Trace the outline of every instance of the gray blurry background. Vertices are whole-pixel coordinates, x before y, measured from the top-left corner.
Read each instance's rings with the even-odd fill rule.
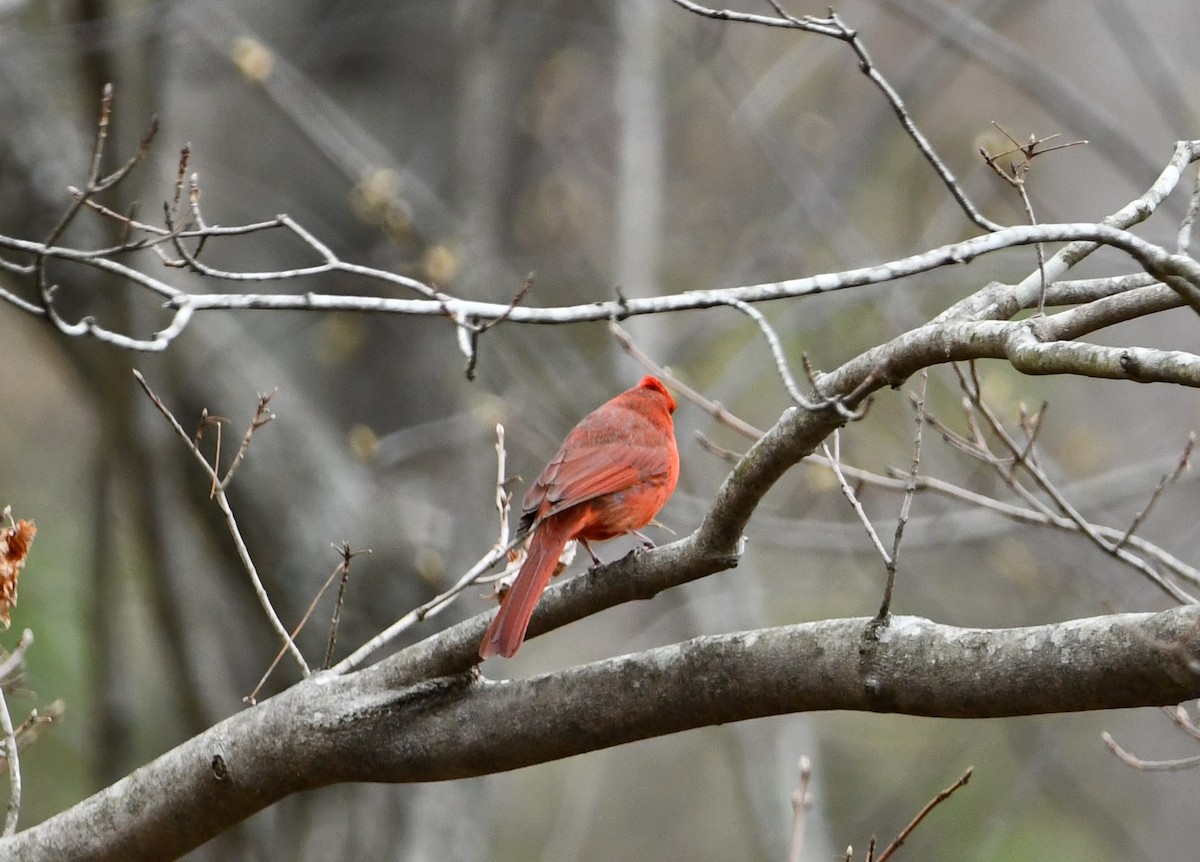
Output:
[[[129,155],[153,114],[163,124],[151,158],[105,202],[156,219],[187,141],[208,222],[229,225],[289,213],[346,259],[416,276],[462,297],[506,303],[536,269],[531,305],[550,305],[735,285],[866,265],[966,237],[973,232],[842,44],[812,36],[703,21],[662,0],[622,2],[3,2],[0,12],[0,232],[42,238],[84,177],[98,95],[105,81],[117,88],[110,165]],[[494,423],[507,426],[511,473],[533,476],[574,421],[642,373],[600,325],[496,328],[483,339],[476,382],[469,383],[447,321],[344,314],[204,312],[166,355],[133,355],[87,341],[66,341],[40,321],[0,306],[0,501],[40,527],[7,647],[25,626],[35,631],[25,708],[62,696],[68,719],[26,754],[24,826],[44,819],[238,708],[276,651],[200,472],[133,384],[137,366],[190,428],[202,408],[231,419],[228,441],[250,421],[256,393],[278,387],[275,422],[259,433],[230,495],[250,548],[285,620],[293,624],[337,561],[331,541],[374,549],[355,564],[343,618],[342,653],[448,583],[493,541]],[[783,859],[798,756],[814,759],[816,808],[808,825],[808,859],[827,859],[875,833],[886,843],[931,796],[974,763],[974,780],[912,837],[905,858],[1108,860],[1173,857],[1194,841],[1195,775],[1137,775],[1108,756],[1098,738],[1103,728],[1146,757],[1190,753],[1159,714],[1152,711],[967,723],[839,714],[788,717],[690,733],[500,776],[436,786],[335,788],[284,801],[189,859]],[[992,119],[1023,139],[1033,132],[1092,142],[1036,161],[1029,188],[1040,221],[1095,221],[1139,195],[1164,165],[1173,140],[1198,136],[1198,10],[1180,3],[896,0],[839,7],[978,205],[998,222],[1024,221],[1020,201],[979,162],[978,146],[1001,149]],[[739,568],[642,605],[622,607],[537,640],[488,674],[526,674],[716,631],[876,611],[884,572],[827,476],[803,467],[772,492],[751,525],[748,552]],[[1166,606],[1163,596],[1081,542],[918,498],[894,609],[952,624],[1002,626]],[[985,365],[985,386],[999,411],[1051,400],[1043,441],[1048,466],[1091,518],[1123,527],[1173,461],[1200,414],[1194,392],[1075,380],[1034,380]],[[994,279],[1018,280],[1034,265],[1028,248],[910,282],[764,306],[798,368],[802,351],[828,369]],[[786,405],[771,362],[753,326],[736,312],[716,310],[626,321],[640,345],[694,386],[764,428]],[[695,443],[697,429],[736,449],[748,445],[685,403],[677,415],[684,478],[660,520],[681,533],[693,528],[727,467]],[[62,307],[145,337],[167,319],[146,296],[81,268],[57,267]],[[892,393],[843,436],[846,460],[874,470],[907,463],[912,427],[904,395]],[[314,261],[310,251],[278,235],[210,244],[208,262],[241,269],[287,269]],[[1198,555],[1195,482],[1184,478],[1143,532],[1194,564]],[[1102,340],[1197,350],[1195,318],[1183,312],[1101,333]],[[998,494],[989,476],[930,437],[926,470]],[[267,284],[261,290],[405,294],[342,277]],[[930,406],[961,427],[953,376],[939,371],[930,382]],[[1168,243],[1184,205],[1180,194],[1142,234]],[[188,290],[237,289],[166,271],[152,255],[139,263]],[[106,225],[82,218],[68,239],[84,246],[112,241]],[[865,504],[890,532],[899,500],[868,491]],[[486,606],[473,594],[413,637]],[[310,656],[324,652],[325,624],[313,623],[301,641]],[[1133,270],[1115,254],[1100,254],[1089,274]]]

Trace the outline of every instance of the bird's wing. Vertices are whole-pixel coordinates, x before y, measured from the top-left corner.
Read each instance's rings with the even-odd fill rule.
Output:
[[[603,495],[625,491],[641,483],[666,475],[670,471],[669,458],[659,448],[612,442],[577,448],[564,447],[547,466],[523,500],[523,509],[539,520],[570,507]]]

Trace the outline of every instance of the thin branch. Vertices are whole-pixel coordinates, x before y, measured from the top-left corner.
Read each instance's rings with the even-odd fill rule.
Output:
[[[790,369],[788,361],[777,333],[763,314],[748,303],[738,299],[730,299],[727,304],[748,316],[756,323],[768,345],[776,366],[776,370],[789,396],[795,404],[806,410],[818,409],[819,405],[808,400],[800,391]]]
[[[718,20],[740,23],[749,23],[772,27],[802,30],[836,38],[843,38],[842,29],[830,23],[830,19],[821,19],[810,16],[799,18],[786,14],[775,4],[779,17],[773,17],[726,10],[718,10],[705,7],[687,0],[672,0],[679,6],[698,15]]]
[[[1048,288],[1045,265],[1045,252],[1043,243],[1034,244],[1037,267],[1040,284],[1038,303],[1036,311],[1038,315],[1044,314],[1046,295]],[[1023,181],[1016,188],[1026,213],[1030,225],[1037,225],[1037,220],[1025,185]]]
[[[1164,707],[1164,711],[1176,726],[1194,739],[1200,740],[1200,727],[1195,719],[1192,718],[1182,704],[1178,704],[1173,707]]]
[[[894,589],[900,549],[905,527],[910,517],[911,505],[917,489],[917,480],[921,458],[922,440],[922,432],[925,422],[924,408],[928,381],[928,372],[923,370],[920,388],[915,398],[914,411],[916,416],[913,446],[913,452],[907,485],[905,489],[897,524],[891,553],[887,563],[887,578],[883,600],[875,619],[881,621],[885,620],[889,614]]]
[[[26,652],[33,642],[33,632],[27,628],[23,633],[17,645],[0,663],[0,684],[2,684],[23,665]]]
[[[0,730],[3,734],[5,753],[10,784],[10,797],[7,807],[3,832],[3,836],[15,835],[21,806],[22,786],[17,740],[4,693],[0,687]]]
[[[449,315],[454,321],[458,332],[460,348],[468,360],[465,372],[466,378],[470,381],[475,380],[475,371],[478,358],[478,349],[480,337],[490,329],[508,319],[512,312],[523,300],[533,286],[535,273],[530,271],[522,286],[514,295],[505,313],[483,324],[479,324],[467,319],[462,319],[450,313]]]
[[[807,756],[801,756],[798,761],[799,785],[792,795],[793,817],[793,826],[790,845],[789,862],[799,862],[801,857],[807,813],[811,810],[813,803],[810,787],[812,775],[812,764]]]
[[[359,667],[374,654],[393,642],[403,633],[422,621],[439,613],[466,589],[477,582],[483,575],[497,564],[508,557],[509,552],[516,548],[522,539],[515,539],[504,545],[495,545],[455,582],[453,586],[406,613],[392,624],[335,665],[329,670],[335,674],[346,674]]]
[[[147,155],[158,128],[157,119],[153,120],[137,151],[123,166],[107,176],[101,175],[104,152],[109,130],[113,103],[113,89],[111,84],[106,84],[103,89],[87,179],[84,190],[74,198],[42,244],[45,249],[53,248],[83,208],[87,199],[117,184]],[[116,343],[128,348],[128,340],[97,326],[94,320],[86,317],[77,324],[68,324],[58,313],[53,300],[54,286],[48,282],[46,274],[47,253],[36,253],[33,267],[34,282],[37,286],[43,313],[60,331],[69,336],[92,334],[113,335]]]
[[[504,427],[497,423],[497,458],[496,505],[500,518],[498,539],[483,557],[479,560],[447,590],[412,609],[330,669],[335,674],[345,674],[354,670],[413,626],[440,612],[468,587],[480,581],[489,570],[502,561],[513,562],[510,554],[526,537],[509,539],[508,513],[511,496],[506,490],[508,478],[505,474],[506,452],[504,445]]]
[[[224,516],[240,560],[249,575],[255,592],[272,628],[280,638],[286,649],[292,656],[302,675],[306,677],[311,673],[308,665],[275,611],[243,539],[240,529],[214,467],[201,452],[196,442],[187,434],[169,409],[152,390],[139,371],[134,369],[132,373],[139,384],[155,406],[164,416],[214,483],[216,488],[213,499]]]
[[[51,229],[45,244],[51,247],[64,233],[82,207],[82,198],[95,193],[97,184],[100,178],[103,154],[110,123],[113,101],[113,86],[109,82],[103,88],[87,179],[83,196],[71,204],[55,226]]]
[[[982,442],[982,431],[976,427],[976,441],[967,441],[931,414],[926,414],[926,420],[937,428],[944,438],[968,454],[1004,469],[1005,480],[1028,505],[1018,506],[927,476],[917,476],[917,490],[931,492],[996,512],[1004,517],[1018,522],[1050,527],[1067,532],[1083,533],[1082,526],[1069,518],[1056,514],[1011,474],[999,457],[991,454]],[[629,334],[615,322],[610,322],[610,329],[620,345],[648,370],[668,382],[671,388],[717,421],[753,441],[760,439],[764,432],[736,416],[721,403],[707,398],[672,375],[669,369],[657,364],[635,344]],[[1160,547],[1133,535],[1126,544],[1176,576],[1200,588],[1200,570],[1186,563]],[[910,480],[908,474],[881,475],[840,463],[838,467],[847,479],[892,491],[905,492]],[[1095,533],[1111,543],[1119,542],[1125,531],[1101,525],[1091,524]],[[815,452],[801,463],[830,469],[831,460]],[[701,444],[726,460],[734,454],[701,438]],[[1156,575],[1149,576],[1166,591],[1176,597],[1171,587],[1159,582]],[[1127,559],[1121,560],[1146,575],[1146,570]]]
[[[990,431],[1013,458],[1005,479],[1015,491],[1021,489],[1015,478],[1016,468],[1022,467],[1040,490],[1066,518],[1073,522],[1080,532],[1106,553],[1115,557],[1138,571],[1176,600],[1185,604],[1194,604],[1198,600],[1167,579],[1145,560],[1131,553],[1118,542],[1108,541],[1096,527],[1079,512],[1043,470],[1025,446],[1019,445],[1009,433],[1000,420],[982,398],[977,378],[970,381],[960,375],[963,390],[972,407],[984,418]]]
[[[420,288],[433,296],[421,299],[317,294],[266,294],[244,293],[189,294],[94,250],[80,250],[0,236],[0,247],[35,256],[35,260],[62,259],[114,274],[165,298],[165,307],[176,314],[171,323],[152,338],[142,339],[111,331],[90,317],[72,325],[58,317],[54,323],[66,336],[91,336],[128,350],[163,351],[187,326],[196,311],[261,309],[390,313],[486,321],[502,318],[515,323],[538,324],[595,321],[729,305],[731,299],[754,303],[783,298],[806,296],[892,281],[955,263],[963,263],[1000,249],[1040,242],[1085,241],[1105,244],[1127,251],[1149,273],[1170,286],[1186,302],[1200,307],[1200,264],[1148,242],[1128,232],[1099,224],[1043,224],[1016,226],[879,265],[777,282],[568,306],[537,308],[457,299],[439,293],[411,279],[376,269],[341,263],[266,272],[228,273],[205,267],[203,275],[247,281],[269,281],[313,277],[339,271],[377,281]],[[273,226],[295,225],[288,217],[280,216]],[[54,318],[56,313],[52,307],[41,310]],[[54,291],[45,285],[46,296]]]
[[[668,368],[655,362],[635,344],[629,333],[614,320],[610,320],[609,325],[610,331],[620,346],[649,371],[667,383],[671,389],[689,402],[699,407],[719,422],[726,425],[751,440],[758,440],[765,432],[739,418],[719,402],[710,400],[675,376]]]
[[[23,751],[39,737],[43,729],[62,721],[65,711],[64,703],[61,699],[52,702],[41,710],[33,709],[23,722],[17,725],[14,730],[18,745],[18,750]]]
[[[1143,771],[1178,771],[1200,767],[1200,754],[1184,758],[1165,760],[1144,760],[1130,753],[1120,746],[1108,732],[1104,731],[1101,735],[1103,741],[1114,755],[1131,767]]]
[[[918,490],[932,492],[983,509],[992,511],[1008,519],[1022,523],[1053,528],[1066,532],[1081,533],[1080,526],[1070,519],[1039,508],[1028,508],[1011,504],[930,476],[920,476],[917,480]],[[1179,577],[1200,588],[1200,571],[1175,557],[1160,547],[1135,536],[1130,537],[1125,543],[1131,547]],[[897,490],[903,487],[903,483],[895,479],[877,476],[866,471],[858,471],[860,480],[888,490]],[[1107,540],[1115,543],[1121,540],[1127,530],[1092,524],[1097,533]],[[843,466],[843,470],[849,472],[850,468]]]
[[[223,491],[228,488],[238,467],[244,459],[254,432],[277,417],[269,410],[270,402],[279,389],[275,388],[270,393],[259,393],[255,414],[244,435],[238,450],[220,482],[220,486]],[[219,458],[213,462],[219,470]]]
[[[1120,549],[1125,545],[1148,516],[1163,493],[1169,486],[1175,483],[1182,474],[1190,465],[1190,459],[1196,440],[1195,432],[1190,432],[1179,460],[1174,470],[1161,478],[1145,507],[1137,513],[1126,532],[1116,544],[1115,548]]]
[[[17,738],[2,686],[0,686],[0,729],[3,733],[4,748],[10,782],[10,797],[6,812],[3,836],[10,836],[16,833],[22,800],[22,783]],[[25,629],[18,646],[9,658],[17,657],[19,662],[33,641],[32,630]]]
[[[878,70],[858,34],[851,28],[830,8],[828,18],[820,19],[809,16],[798,18],[785,12],[778,2],[770,2],[778,17],[763,16],[708,8],[687,0],[672,0],[679,6],[697,15],[718,20],[800,30],[830,37],[847,43],[856,55],[859,68],[883,95],[906,133],[970,220],[986,231],[998,231],[1002,226],[986,218],[969,199],[955,177],[913,120],[899,94]]]
[[[928,803],[924,807],[879,856],[877,862],[886,862],[895,853],[927,815],[959,789],[968,783],[973,771],[973,767],[969,767],[955,783],[941,791]]]
[[[695,438],[697,443],[702,449],[723,461],[731,465],[738,463],[745,454],[745,452],[741,452],[720,446],[698,429],[695,433]]]
[[[495,425],[496,441],[495,447],[497,464],[496,475],[496,491],[494,503],[498,517],[498,544],[508,545],[509,540],[509,517],[512,495],[507,489],[511,480],[507,473],[506,463],[505,428],[500,422]]]
[[[980,152],[987,166],[1016,190],[1022,202],[1029,224],[1036,225],[1037,221],[1026,187],[1026,180],[1037,155],[1086,144],[1085,139],[1046,147],[1040,145],[1060,136],[1056,134],[1040,138],[1031,134],[1026,144],[1021,144],[1006,130],[993,120],[992,125],[1004,135],[1014,145],[1012,149],[993,155],[981,146]],[[1035,243],[1037,267],[1040,284],[1037,309],[1039,315],[1044,313],[1048,283],[1046,273],[1044,247],[1042,243]],[[1010,162],[1007,169],[1000,164],[1000,159],[1019,152],[1022,158],[1019,162]]]
[[[842,469],[840,459],[840,430],[834,432],[834,449],[831,451],[827,443],[822,443],[822,447],[827,463],[832,470],[845,497],[858,517],[860,522],[864,527],[873,545],[884,561],[885,567],[890,570],[892,566],[892,559],[862,506],[855,491],[850,485]]]
[[[1055,261],[1077,260],[1101,242],[1126,250],[1150,273],[1167,284],[1186,302],[1200,311],[1200,266],[1184,255],[1170,253],[1113,227],[1145,218],[1177,182],[1182,166],[1197,158],[1200,142],[1179,142],[1168,167],[1144,195],[1098,225],[1047,225],[1030,234],[1013,227],[881,266],[782,282],[563,308],[532,309],[454,299],[421,282],[394,273],[340,262],[328,247],[287,216],[254,225],[226,228],[206,225],[200,212],[198,187],[194,174],[187,181],[187,217],[180,219],[189,149],[183,151],[176,180],[174,204],[166,204],[166,229],[138,222],[134,217],[96,206],[90,197],[98,185],[105,188],[121,180],[145,156],[153,136],[153,126],[128,164],[105,177],[98,176],[98,156],[106,141],[111,105],[110,90],[102,106],[92,166],[84,190],[76,192],[67,222],[85,205],[122,224],[122,243],[114,248],[78,250],[53,245],[65,228],[52,231],[49,241],[38,243],[0,236],[0,246],[31,256],[33,263],[28,267],[2,260],[3,268],[33,275],[41,306],[4,291],[0,298],[30,313],[48,317],[63,334],[72,337],[90,336],[124,349],[162,351],[188,326],[196,310],[266,308],[367,311],[425,315],[445,315],[483,327],[502,319],[531,324],[620,318],[632,314],[652,314],[728,303],[730,298],[746,302],[805,295],[888,281],[1014,245],[1069,240],[1074,244],[1055,257]],[[46,279],[46,262],[51,259],[68,260],[113,274],[165,298],[173,315],[167,327],[147,339],[116,332],[88,316],[72,324],[62,319],[53,303],[54,286]],[[158,247],[168,242],[181,254],[179,262],[206,276],[241,281],[274,281],[339,272],[406,287],[424,297],[418,301],[366,296],[254,294],[207,294],[193,296],[111,258],[136,248]],[[200,263],[197,256],[208,238],[283,227],[320,256],[320,265],[267,272],[228,272]],[[813,31],[848,42],[860,49],[856,34],[834,15],[826,19],[789,17],[776,2],[777,25]],[[763,16],[739,16],[707,10],[718,17],[759,22]],[[189,252],[182,241],[186,238],[197,238],[196,252]],[[902,119],[908,116],[901,102],[894,102]],[[704,13],[703,8],[686,2],[685,8]],[[135,230],[146,234],[141,240],[130,239]],[[862,62],[873,72],[863,51]]]
[[[341,574],[341,588],[334,614],[334,619],[325,661],[323,667],[327,668],[330,656],[336,640],[337,617],[340,610],[342,597],[349,571],[349,563],[352,558],[360,553],[370,553],[370,549],[360,552],[351,551],[347,543],[342,544],[343,559],[318,590],[298,623],[290,634],[289,642],[293,642],[310,618],[320,600],[336,578]],[[258,695],[286,651],[286,645],[279,650],[251,693],[243,698],[243,702],[252,705],[256,704]]]
[[[354,557],[363,553],[370,554],[372,550],[352,551],[348,543],[344,541],[338,549],[342,559],[334,573],[335,576],[340,571],[341,576],[338,591],[332,616],[326,654],[322,667],[327,670],[330,666],[337,639],[338,625],[350,574],[350,564]]]

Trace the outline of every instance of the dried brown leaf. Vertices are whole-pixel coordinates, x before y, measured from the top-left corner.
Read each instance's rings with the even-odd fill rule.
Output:
[[[0,527],[0,622],[6,630],[10,625],[10,612],[17,602],[17,583],[20,570],[24,565],[31,544],[36,532],[35,522],[19,519],[8,526]]]

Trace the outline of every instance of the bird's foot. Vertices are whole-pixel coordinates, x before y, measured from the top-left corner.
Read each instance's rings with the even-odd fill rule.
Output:
[[[596,554],[591,549],[586,540],[582,539],[577,539],[578,543],[584,548],[592,560],[593,564],[590,568],[589,571],[598,567],[603,564]]]
[[[642,533],[637,530],[631,530],[630,532],[639,539],[641,540],[645,548],[649,549],[653,549],[657,547],[654,542]]]

